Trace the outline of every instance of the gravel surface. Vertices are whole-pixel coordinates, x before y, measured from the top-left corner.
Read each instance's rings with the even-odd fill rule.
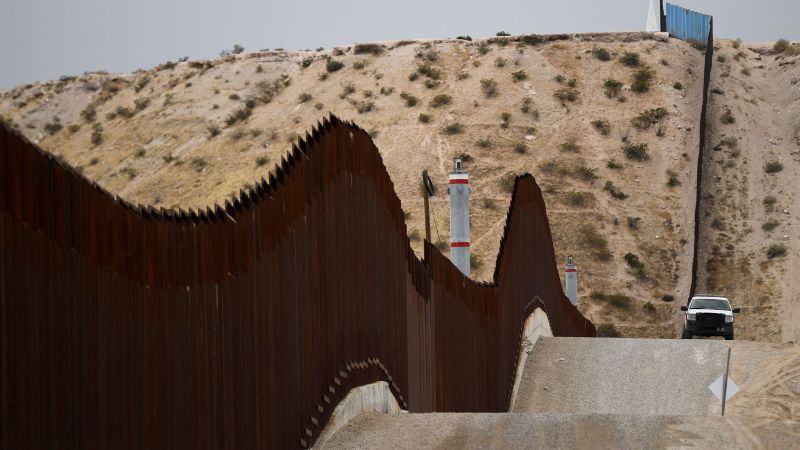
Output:
[[[749,448],[794,448],[800,433],[800,423],[788,421],[772,421],[764,419],[713,417],[549,414],[473,414],[469,413],[389,415],[371,413],[360,415],[351,421],[328,441],[317,446],[323,449],[345,448],[352,449],[376,448],[415,449],[429,448],[448,449],[475,448],[497,448],[636,449],[684,448],[693,449],[724,448],[728,449]]]
[[[703,448],[797,448],[800,441],[800,423],[792,421],[800,417],[800,345],[770,344],[743,341],[558,338],[541,338],[534,347],[525,368],[513,413],[415,414],[362,414],[351,420],[327,441],[318,443],[317,448],[570,448],[614,449]],[[741,389],[728,403],[725,417],[720,416],[721,406],[706,387],[726,370],[727,348],[731,349],[730,376]]]
[[[721,405],[707,388],[716,378],[725,373],[727,350],[723,341],[699,340],[611,339],[541,338],[528,359],[513,412],[546,412],[602,414],[673,415],[720,415]]]

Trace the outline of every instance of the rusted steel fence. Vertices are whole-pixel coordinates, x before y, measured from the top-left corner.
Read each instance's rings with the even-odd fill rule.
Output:
[[[595,329],[562,295],[542,194],[530,175],[517,179],[493,283],[484,285],[466,278],[428,242],[421,262],[410,248],[400,202],[376,148],[364,130],[331,116],[294,149],[273,176],[231,203],[201,211],[165,211],[131,205],[100,189],[4,125],[0,129],[0,325],[2,448],[175,448],[285,448],[312,445],[336,405],[353,386],[386,380],[403,407],[412,411],[505,411],[508,406],[524,317],[538,306],[547,311],[555,335],[594,336]]]

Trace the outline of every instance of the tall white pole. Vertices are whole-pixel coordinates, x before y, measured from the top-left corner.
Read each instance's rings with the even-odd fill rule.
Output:
[[[570,301],[573,305],[577,306],[577,267],[574,262],[573,257],[569,256],[565,269],[565,275],[566,295]]]
[[[449,174],[450,217],[451,261],[464,275],[469,276],[471,271],[470,262],[470,241],[469,218],[469,175],[463,171],[462,161],[456,158],[454,172]]]

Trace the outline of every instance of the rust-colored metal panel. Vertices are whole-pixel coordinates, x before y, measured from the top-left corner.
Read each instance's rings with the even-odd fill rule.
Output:
[[[283,448],[312,446],[336,405],[352,387],[379,380],[387,381],[402,407],[413,411],[507,411],[524,320],[537,306],[546,310],[556,335],[594,336],[595,329],[562,295],[542,194],[531,176],[518,177],[492,283],[477,283],[465,277],[429,242],[422,261],[411,250],[399,200],[377,149],[365,130],[331,116],[294,149],[272,177],[237,198],[201,211],[166,211],[126,204],[94,185],[4,125],[0,126],[0,410],[2,448]]]

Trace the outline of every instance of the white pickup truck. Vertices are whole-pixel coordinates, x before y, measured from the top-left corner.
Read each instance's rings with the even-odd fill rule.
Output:
[[[681,306],[681,310],[686,312],[682,339],[692,339],[694,335],[709,336],[722,336],[727,340],[734,340],[734,314],[740,313],[740,308],[732,308],[728,299],[724,297],[704,295],[694,295],[687,306]]]

